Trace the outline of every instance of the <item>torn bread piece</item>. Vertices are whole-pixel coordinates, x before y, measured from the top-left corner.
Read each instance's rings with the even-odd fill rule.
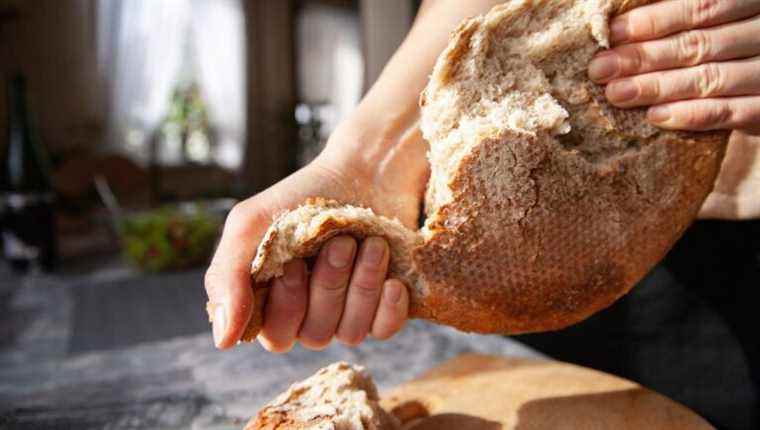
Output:
[[[313,200],[277,218],[265,236],[251,270],[258,287],[282,272],[282,264],[293,258],[313,256],[326,239],[345,232],[359,238],[375,234],[389,239],[392,253],[390,276],[401,278],[410,290],[410,315],[474,332],[512,334],[560,329],[580,321],[606,307],[630,290],[668,251],[694,218],[713,186],[728,140],[728,132],[683,133],[656,129],[647,123],[644,109],[619,110],[606,102],[604,88],[589,81],[585,70],[594,54],[608,45],[608,17],[648,1],[600,0],[512,0],[461,24],[439,58],[421,100],[421,129],[430,146],[431,175],[425,199],[426,224],[415,232],[368,209]],[[258,330],[255,316],[243,340],[252,340]],[[255,314],[261,316],[264,300],[257,300]]]
[[[246,426],[244,430],[394,430],[400,427],[399,421],[380,407],[378,393],[373,381],[364,368],[360,366],[353,366],[344,362],[339,362],[322,369],[310,378],[295,384],[259,412]]]

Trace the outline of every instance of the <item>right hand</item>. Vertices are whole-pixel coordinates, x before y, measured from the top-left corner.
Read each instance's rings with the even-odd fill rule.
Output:
[[[376,213],[398,219],[408,227],[415,229],[428,172],[424,144],[417,133],[408,133],[388,150],[380,145],[371,147],[375,140],[344,127],[334,134],[326,148],[315,161],[268,189],[236,205],[228,216],[219,245],[205,276],[205,287],[210,301],[220,313],[214,316],[213,331],[216,347],[225,349],[235,345],[246,328],[252,312],[252,293],[250,267],[260,241],[277,213],[296,207],[309,197],[321,197],[372,208]],[[303,260],[294,260],[285,265],[283,277],[272,280],[264,314],[264,324],[258,339],[267,350],[274,352],[288,352],[297,340],[309,349],[318,350],[325,348],[334,336],[344,344],[357,345],[369,334],[380,339],[388,339],[402,327],[407,316],[409,297],[405,286],[398,280],[386,279],[389,257],[388,245],[383,238],[368,238],[359,244],[350,235],[332,238],[323,246],[310,273]]]
[[[622,108],[650,106],[649,117],[653,124],[668,129],[699,131],[723,129],[733,130],[727,153],[714,189],[702,207],[699,217],[738,220],[760,217],[760,103],[760,1],[716,1],[670,0],[639,7],[613,19],[610,26],[613,49],[599,53],[589,67],[589,76],[598,83],[607,84],[606,93],[610,103]],[[668,112],[667,120],[658,119],[657,112]]]

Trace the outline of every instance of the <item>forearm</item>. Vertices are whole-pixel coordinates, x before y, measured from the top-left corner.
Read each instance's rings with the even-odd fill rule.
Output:
[[[352,141],[359,141],[365,157],[374,159],[381,157],[402,139],[421,139],[415,131],[419,116],[418,100],[421,92],[424,88],[438,56],[447,44],[450,34],[463,19],[486,12],[495,5],[504,2],[497,0],[425,0],[411,30],[402,44],[388,63],[379,78],[354,112],[342,125],[339,133],[359,134]]]

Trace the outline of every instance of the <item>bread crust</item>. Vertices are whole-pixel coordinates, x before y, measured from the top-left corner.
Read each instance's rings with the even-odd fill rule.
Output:
[[[246,425],[245,430],[304,430],[309,429],[356,430],[396,430],[399,426],[398,420],[380,407],[377,389],[371,377],[363,367],[350,365],[344,362],[338,362],[322,369],[308,379],[294,384],[262,409]]]
[[[514,144],[520,138],[506,132],[501,138],[484,141],[462,164],[453,184],[456,193],[484,196],[492,194],[488,184],[473,173],[495,158],[508,156],[531,157],[537,161],[523,177],[515,177],[515,188],[523,188],[527,198],[518,203],[484,198],[462,204],[460,199],[438,210],[442,221],[431,224],[432,238],[414,252],[414,260],[428,291],[419,301],[413,300],[411,314],[467,331],[513,334],[560,329],[577,322],[608,306],[631,289],[667,252],[696,216],[702,202],[710,190],[723,158],[723,133],[707,134],[690,139],[664,135],[648,145],[638,154],[616,160],[608,165],[578,167],[579,156],[540,148],[547,142],[536,138],[524,138],[524,145]],[[658,204],[641,195],[643,186],[668,192],[668,205]],[[511,212],[525,210],[524,217],[516,221],[510,219]],[[635,178],[644,171],[651,175],[645,183]],[[646,166],[654,163],[662,165],[662,169],[652,170]],[[451,225],[450,219],[462,219],[461,225]],[[569,179],[568,168],[574,168],[575,177]],[[458,264],[439,264],[454,260]]]
[[[278,218],[260,246],[251,273],[257,289],[255,316],[243,340],[252,340],[260,327],[265,293],[262,284],[281,273],[285,259],[313,256],[325,241],[338,234],[349,234],[359,239],[372,235],[388,237],[392,251],[390,276],[403,280],[410,290],[410,315],[473,332],[514,334],[560,329],[580,321],[606,307],[629,291],[668,251],[693,220],[713,186],[727,145],[729,132],[686,133],[659,130],[647,124],[644,109],[619,110],[606,103],[603,88],[588,81],[585,70],[593,54],[607,44],[607,17],[652,1],[640,0],[512,0],[460,25],[438,61],[429,84],[421,98],[423,132],[431,144],[432,173],[426,196],[426,224],[419,233],[382,217],[351,212],[354,208],[327,201],[312,201],[295,210],[310,220],[308,232],[294,239],[285,234],[285,222]],[[508,107],[499,123],[480,110]],[[318,222],[308,213],[322,213]],[[474,124],[467,130],[464,121]],[[328,216],[314,208],[324,208]]]

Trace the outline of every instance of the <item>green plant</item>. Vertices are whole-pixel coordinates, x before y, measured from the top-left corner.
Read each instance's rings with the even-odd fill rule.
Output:
[[[144,270],[151,271],[176,270],[188,268],[205,263],[213,251],[214,244],[222,221],[219,217],[199,208],[189,212],[171,208],[166,208],[130,215],[122,219],[118,226],[125,258]]]

